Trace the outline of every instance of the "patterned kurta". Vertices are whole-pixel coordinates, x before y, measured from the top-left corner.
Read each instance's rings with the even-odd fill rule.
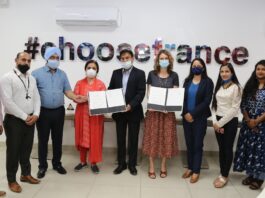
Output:
[[[95,116],[89,116],[89,107],[87,102],[85,103],[77,104],[75,115],[75,144],[77,149],[80,150],[80,147],[84,148],[89,149],[89,162],[100,162],[102,159],[102,153],[103,135],[104,123],[104,119],[103,115]],[[86,96],[89,91],[97,91],[106,90],[104,83],[98,79],[95,79],[92,84],[88,84],[87,77],[77,82],[74,90],[74,94]]]
[[[252,176],[258,179],[265,180],[265,121],[257,125],[257,131],[251,130],[244,121],[240,131],[234,163],[234,171],[240,171],[238,172],[246,171],[247,174]],[[265,111],[265,89],[257,90],[256,99],[250,97],[243,101],[241,106],[242,110],[248,112],[249,117],[254,119],[262,115]]]

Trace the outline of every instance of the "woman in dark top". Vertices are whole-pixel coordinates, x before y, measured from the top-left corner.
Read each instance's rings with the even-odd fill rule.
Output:
[[[237,147],[234,162],[234,171],[242,172],[245,171],[248,177],[243,180],[242,183],[244,185],[249,185],[249,189],[255,190],[260,189],[265,179],[265,60],[261,60],[255,65],[255,69],[244,87],[241,105],[241,109],[243,116],[243,120],[237,144]]]
[[[160,177],[164,179],[167,175],[166,164],[166,159],[172,157],[176,155],[178,150],[177,144],[176,123],[176,118],[174,112],[160,112],[149,109],[146,114],[143,142],[143,153],[149,156],[149,170],[148,174],[151,179],[155,179],[156,177],[154,163],[154,158],[158,157],[161,158],[161,162]],[[161,50],[158,54],[155,63],[154,70],[149,72],[147,83],[147,89],[149,93],[150,86],[166,88],[171,88],[179,86],[179,81],[177,73],[173,72],[173,57],[169,52],[165,50]]]
[[[189,76],[185,80],[184,84],[185,92],[183,110],[182,114],[183,118],[183,124],[184,132],[187,148],[188,169],[185,172],[182,177],[187,178],[191,177],[190,179],[190,183],[194,183],[198,181],[199,177],[202,158],[203,148],[203,140],[206,133],[207,125],[207,117],[211,116],[210,105],[213,93],[213,83],[211,79],[207,76],[206,66],[203,60],[199,58],[195,58],[191,63]]]

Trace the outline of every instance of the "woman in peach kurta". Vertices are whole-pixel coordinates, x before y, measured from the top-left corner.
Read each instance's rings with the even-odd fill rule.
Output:
[[[99,171],[97,164],[98,162],[102,161],[102,149],[103,139],[104,119],[103,115],[91,116],[89,114],[89,108],[87,100],[86,102],[77,104],[75,115],[75,144],[77,149],[80,153],[80,162],[75,168],[76,172],[80,170],[87,165],[87,154],[89,154],[88,160],[91,164],[91,168],[94,173],[98,173]],[[100,80],[96,78],[99,68],[97,62],[93,60],[89,60],[85,66],[86,75],[87,77],[77,82],[74,91],[75,94],[80,95],[87,96],[89,91],[97,91],[106,90],[104,83]]]

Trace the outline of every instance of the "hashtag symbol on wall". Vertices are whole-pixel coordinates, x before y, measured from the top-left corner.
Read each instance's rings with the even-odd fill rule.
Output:
[[[34,41],[32,37],[30,37],[29,36],[28,41],[26,44],[25,42],[26,50],[23,51],[26,52],[30,54],[31,54],[32,59],[35,59],[35,55],[40,51],[36,49],[38,48],[40,44],[38,42],[38,37],[34,37]]]

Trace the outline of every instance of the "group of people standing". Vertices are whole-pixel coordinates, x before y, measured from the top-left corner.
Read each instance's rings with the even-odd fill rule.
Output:
[[[36,177],[43,178],[48,167],[47,160],[47,150],[50,133],[51,133],[53,148],[53,154],[52,165],[54,170],[61,174],[67,174],[61,163],[62,149],[63,129],[65,113],[64,104],[64,95],[73,100],[80,102],[84,102],[86,98],[80,95],[75,95],[71,89],[70,84],[66,75],[63,71],[58,68],[61,55],[61,51],[55,47],[51,47],[46,50],[44,57],[47,63],[44,66],[32,72],[32,76],[28,71],[31,64],[31,56],[25,52],[18,53],[15,59],[16,64],[13,70],[3,76],[0,81],[0,99],[4,106],[5,116],[3,121],[6,137],[6,168],[8,184],[11,191],[18,193],[22,192],[22,187],[17,183],[16,174],[20,163],[21,171],[20,181],[32,184],[37,184],[41,181],[31,176],[31,169],[30,156],[32,149],[34,136],[35,124],[38,130],[38,147],[39,169]]]
[[[103,82],[97,78],[99,66],[95,60],[90,60],[84,65],[85,77],[76,83],[73,92],[66,74],[58,68],[61,55],[60,50],[54,46],[46,49],[44,57],[47,62],[44,66],[29,74],[30,64],[31,59],[29,54],[22,52],[17,55],[15,68],[1,79],[0,95],[5,111],[5,115],[3,124],[7,138],[6,165],[7,177],[10,190],[14,192],[21,192],[23,188],[17,183],[16,174],[19,163],[21,167],[21,174],[20,181],[37,185],[44,176],[48,168],[47,159],[47,148],[50,132],[52,137],[53,151],[52,167],[60,174],[67,174],[61,163],[63,129],[65,112],[64,105],[64,95],[77,103],[75,115],[75,145],[80,154],[80,161],[74,169],[78,171],[90,164],[91,170],[95,173],[101,172],[96,164],[102,161],[102,153],[104,122],[104,115],[89,116],[88,93],[92,91],[99,91],[107,89]],[[224,187],[228,181],[229,172],[234,158],[234,171],[246,171],[247,177],[242,181],[242,185],[248,185],[252,189],[260,189],[265,177],[265,60],[258,62],[251,76],[242,90],[233,67],[230,63],[221,65],[215,88],[212,80],[208,77],[206,65],[202,59],[196,57],[191,64],[189,73],[184,83],[185,94],[182,114],[183,126],[187,150],[188,168],[181,177],[190,179],[192,184],[199,180],[203,151],[203,142],[207,128],[207,120],[212,114],[213,126],[219,148],[220,176],[215,179],[214,184],[216,188]],[[166,50],[161,50],[156,57],[153,70],[149,72],[146,82],[145,72],[133,66],[134,56],[131,49],[121,49],[119,56],[121,68],[113,71],[108,89],[122,89],[126,104],[126,111],[111,114],[116,124],[118,165],[113,172],[118,175],[128,168],[131,175],[137,175],[137,162],[138,140],[141,119],[144,119],[144,134],[142,146],[142,152],[149,157],[149,165],[148,176],[152,179],[156,179],[155,158],[161,158],[160,173],[161,178],[167,177],[167,170],[166,161],[178,154],[178,145],[175,113],[169,112],[159,112],[152,109],[148,109],[144,118],[142,103],[146,93],[148,98],[150,86],[166,88],[176,88],[180,86],[178,75],[173,69],[173,56]],[[35,123],[38,131],[38,142],[39,170],[37,174],[38,179],[32,178],[29,158],[32,148]],[[238,114],[240,107],[243,117],[235,157],[233,157],[233,148],[238,126]],[[128,150],[126,146],[127,127],[128,129]],[[126,157],[128,152],[128,161]]]

